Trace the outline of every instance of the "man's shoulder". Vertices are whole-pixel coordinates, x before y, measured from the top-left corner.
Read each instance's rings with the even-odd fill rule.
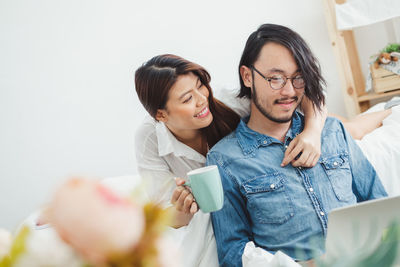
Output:
[[[231,147],[237,146],[238,145],[237,141],[238,142],[237,136],[235,131],[232,132],[223,138],[214,145],[209,152],[209,153],[214,152],[221,152],[226,150],[226,148]]]
[[[218,155],[221,157],[233,159],[232,158],[240,157],[243,153],[237,138],[236,131],[233,131],[233,132],[223,138],[218,142],[214,145],[208,153],[208,156],[213,155]]]
[[[330,125],[334,125],[337,124],[335,125],[341,124],[341,121],[338,119],[337,118],[328,116],[326,120],[326,124]]]
[[[332,132],[343,131],[343,127],[342,122],[338,119],[334,117],[327,117],[327,119],[326,119],[323,131],[326,132]]]
[[[321,134],[321,158],[328,157],[332,157],[330,156],[334,155],[348,154],[347,148],[347,144],[346,144],[348,136],[346,136],[345,132],[345,128],[340,120],[336,118],[328,117],[326,120],[325,125]]]

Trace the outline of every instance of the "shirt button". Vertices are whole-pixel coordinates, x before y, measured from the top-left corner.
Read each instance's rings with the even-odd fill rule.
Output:
[[[275,187],[274,183],[273,185],[272,183],[270,186],[271,189],[274,189]]]
[[[267,144],[267,141],[265,140],[262,142],[265,144]]]
[[[321,216],[324,216],[325,214],[322,210],[320,213]]]
[[[313,188],[309,188],[309,191],[312,192],[314,191]]]
[[[301,166],[297,168],[300,170],[303,168]]]
[[[335,166],[339,165],[338,164],[336,161],[332,164]]]
[[[288,145],[285,145],[285,149],[287,149]]]

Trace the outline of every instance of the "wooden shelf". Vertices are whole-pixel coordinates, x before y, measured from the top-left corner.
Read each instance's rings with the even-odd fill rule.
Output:
[[[367,101],[384,98],[390,96],[400,95],[400,87],[399,89],[378,94],[372,91],[369,93],[364,95],[358,96],[358,102],[362,102]]]
[[[342,83],[342,90],[347,113],[348,117],[351,118],[364,111],[370,107],[370,100],[375,100],[390,96],[400,95],[400,89],[393,91],[378,93],[373,92],[367,93],[365,91],[365,79],[362,73],[356,43],[354,38],[354,34],[352,30],[338,30],[336,26],[336,19],[335,4],[342,4],[346,2],[346,0],[323,0],[324,6],[324,10],[329,34],[339,73]]]

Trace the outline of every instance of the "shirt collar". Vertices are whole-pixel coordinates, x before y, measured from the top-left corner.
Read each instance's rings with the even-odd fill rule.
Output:
[[[242,118],[236,130],[236,135],[238,139],[239,144],[244,154],[250,154],[256,149],[261,146],[267,146],[273,143],[282,143],[275,138],[262,134],[251,129],[246,125],[250,117],[245,117],[247,118]],[[285,140],[293,140],[303,129],[303,116],[299,112],[295,111],[293,115],[292,122],[290,127],[286,135]]]
[[[204,164],[206,160],[204,156],[196,151],[190,147],[177,140],[175,136],[171,132],[163,122],[156,122],[155,124],[156,134],[158,142],[158,146],[159,156],[162,157],[172,153],[177,157],[184,157]]]

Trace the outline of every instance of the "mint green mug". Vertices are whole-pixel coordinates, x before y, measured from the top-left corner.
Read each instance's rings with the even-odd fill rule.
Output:
[[[217,165],[211,165],[205,167],[193,170],[187,173],[188,179],[184,185],[190,187],[193,195],[200,209],[205,213],[217,211],[223,207],[224,197],[222,185],[220,176]]]

